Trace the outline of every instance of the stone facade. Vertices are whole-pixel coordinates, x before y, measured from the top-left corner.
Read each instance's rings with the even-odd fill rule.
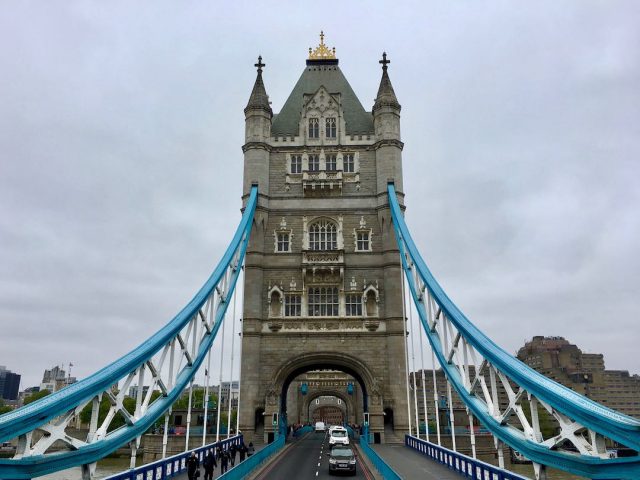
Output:
[[[259,185],[259,200],[250,237],[245,266],[240,427],[248,439],[263,435],[266,440],[273,428],[270,421],[262,423],[261,418],[272,418],[272,413],[286,413],[289,385],[300,375],[311,371],[333,369],[354,377],[362,394],[362,409],[370,414],[371,429],[384,441],[383,411],[393,410],[396,430],[403,433],[407,428],[401,269],[386,192],[387,183],[393,181],[402,203],[402,172],[400,130],[400,109],[388,76],[385,58],[379,92],[371,113],[365,111],[338,67],[338,60],[329,56],[308,59],[303,74],[279,114],[273,115],[262,78],[262,62],[259,58],[257,78],[245,111],[244,178],[244,201],[253,185]]]

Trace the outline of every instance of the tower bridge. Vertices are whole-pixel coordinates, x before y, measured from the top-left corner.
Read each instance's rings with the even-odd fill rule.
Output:
[[[0,441],[16,445],[14,458],[0,459],[0,478],[30,478],[80,465],[84,479],[93,477],[96,462],[123,446],[130,445],[132,470],[143,434],[159,424],[163,439],[162,457],[167,457],[171,408],[184,392],[188,392],[185,451],[201,440],[200,459],[213,443],[224,448],[241,442],[267,445],[261,452],[235,468],[227,478],[240,478],[284,445],[288,426],[312,421],[320,408],[329,407],[347,423],[362,425],[361,450],[387,478],[394,478],[382,449],[377,455],[368,444],[405,440],[404,454],[444,462],[451,470],[487,478],[522,478],[503,470],[507,446],[532,461],[536,478],[546,478],[547,466],[590,478],[640,478],[640,421],[610,409],[572,391],[535,372],[496,345],[466,317],[441,288],[418,251],[403,217],[404,197],[402,167],[401,108],[390,79],[388,56],[383,52],[378,91],[370,112],[366,110],[342,73],[336,53],[322,39],[317,48],[311,49],[299,78],[279,112],[273,112],[263,77],[265,63],[258,57],[256,79],[245,110],[244,172],[242,190],[243,218],[218,266],[192,300],[168,323],[138,347],[91,376],[27,406],[0,416]],[[236,361],[240,387],[236,425],[232,425],[230,401],[225,439],[220,432],[222,409],[211,401],[212,372],[233,369]],[[436,386],[436,368],[432,368],[434,398],[416,394],[426,383],[424,363],[420,372],[409,376],[408,357],[417,342],[419,357],[428,351],[447,388]],[[118,476],[126,479],[150,473],[157,479],[177,475],[185,468],[184,454]],[[500,464],[492,469],[476,459],[476,436],[481,430],[491,436]],[[194,376],[204,370],[206,380],[201,427],[191,420]],[[78,440],[69,431],[82,411],[89,412],[88,435]],[[610,447],[625,447],[631,456],[611,459]],[[126,392],[135,385],[135,410],[126,408]],[[471,447],[467,456],[459,453],[460,434]],[[541,428],[542,415],[556,426],[551,434]],[[214,342],[221,343],[219,360],[210,354]],[[232,332],[232,345],[224,345],[226,327]],[[124,418],[124,424],[115,429],[114,418]]]

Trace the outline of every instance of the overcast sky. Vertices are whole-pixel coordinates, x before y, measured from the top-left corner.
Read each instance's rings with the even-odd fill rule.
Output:
[[[389,73],[402,108],[403,155],[408,223],[426,261],[446,291],[468,317],[501,346],[513,353],[534,335],[563,335],[586,352],[603,352],[607,367],[640,373],[640,219],[640,3],[634,2],[551,1],[527,2],[341,2],[324,4],[299,2],[199,2],[1,2],[0,19],[0,364],[23,375],[22,388],[39,384],[44,368],[73,362],[72,374],[83,378],[138,345],[179,311],[205,280],[223,252],[240,218],[245,107],[255,78],[254,64],[259,53],[267,65],[263,78],[275,112],[279,111],[302,71],[309,47],[316,46],[321,28],[330,47],[335,45],[342,69],[367,110],[371,109],[380,79],[380,55],[385,50],[391,60]]]

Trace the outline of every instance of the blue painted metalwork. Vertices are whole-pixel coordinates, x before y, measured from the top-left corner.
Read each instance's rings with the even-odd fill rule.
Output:
[[[414,272],[448,319],[469,344],[492,365],[525,391],[549,405],[554,409],[588,428],[635,450],[640,450],[640,421],[599,404],[551,380],[527,366],[499,347],[474,325],[466,317],[449,298],[435,279],[417,249],[404,220],[394,187],[390,182],[388,186],[388,196],[396,238],[408,284],[424,330],[435,354],[449,381],[465,404],[493,435],[535,462],[591,478],[609,479],[613,478],[634,479],[640,478],[640,456],[611,459],[594,456],[568,453],[551,449],[526,437],[521,431],[504,424],[490,414],[485,403],[475,395],[467,391],[460,373],[451,363],[443,349],[439,337],[430,327],[423,295],[413,276]]]
[[[347,392],[349,395],[353,395],[354,391],[354,387],[353,383],[349,382],[347,386]]]
[[[207,452],[213,452],[219,447],[226,451],[231,445],[239,446],[243,441],[243,436],[239,435],[233,437],[182,453],[154,462],[107,477],[105,480],[136,480],[140,478],[144,479],[163,480],[180,474],[187,471],[186,461],[193,451],[195,452],[201,465]]]
[[[382,476],[384,480],[403,480],[375,451],[371,448],[367,439],[368,435],[360,435],[360,446],[362,450],[374,466]]]
[[[308,387],[307,383],[302,383],[301,388],[301,393],[302,395],[306,395],[308,392]]]
[[[0,441],[5,441],[32,431],[52,420],[88,402],[146,363],[179,334],[184,327],[199,313],[207,300],[220,286],[234,260],[239,261],[226,286],[225,297],[221,300],[210,332],[204,336],[196,356],[178,375],[173,388],[164,396],[160,396],[151,404],[143,417],[108,434],[105,438],[73,450],[43,455],[35,455],[11,459],[0,459],[0,477],[17,479],[33,477],[79,465],[91,464],[102,458],[146,432],[161,415],[174,403],[200,367],[217,334],[234,291],[246,250],[258,198],[258,189],[255,185],[251,190],[241,221],[228,248],[212,274],[190,302],[169,322],[155,334],[129,353],[92,375],[82,380],[29,405],[0,416]]]
[[[294,431],[293,436],[296,437],[300,437],[307,433],[314,431],[313,427],[308,425],[304,425],[306,426],[301,427]]]
[[[527,478],[467,456],[450,450],[410,435],[405,435],[405,445],[415,450],[429,458],[438,462],[461,474],[470,478],[489,478],[497,480],[527,480]]]
[[[253,470],[282,448],[285,444],[285,435],[280,435],[274,441],[245,460],[245,461],[238,464],[233,468],[229,470],[224,474],[218,477],[218,479],[229,480],[242,480]]]

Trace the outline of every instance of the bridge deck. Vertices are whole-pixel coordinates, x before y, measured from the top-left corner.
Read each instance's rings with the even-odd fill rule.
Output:
[[[430,460],[414,450],[399,444],[372,444],[371,446],[390,467],[403,479],[411,479],[418,478],[428,480],[445,480],[454,479],[458,480],[464,478],[445,466],[434,461]]]

